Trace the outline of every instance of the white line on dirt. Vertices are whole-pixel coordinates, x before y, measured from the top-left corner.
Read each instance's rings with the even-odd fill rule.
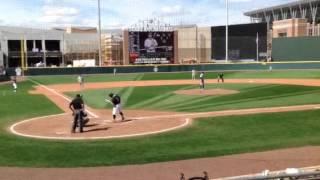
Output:
[[[261,173],[257,173],[255,174],[250,174],[238,176],[230,177],[217,178],[211,179],[209,180],[235,180],[246,179],[253,178],[257,176],[261,177]],[[304,167],[298,168],[299,170],[306,171],[315,171],[320,168],[320,166],[313,166],[309,167]],[[273,171],[269,172],[269,175],[273,175],[280,174],[285,172],[285,170],[281,170],[277,171]],[[268,177],[267,175],[266,178]]]
[[[18,134],[21,134],[16,131],[15,130],[16,127],[22,124],[36,120],[46,118],[56,117],[59,116],[65,115],[68,113],[61,113],[63,114],[58,114],[45,116],[33,118],[26,120],[16,123],[11,126],[10,126],[9,130],[14,134],[20,135]]]
[[[14,129],[18,126],[24,123],[40,119],[53,117],[57,116],[66,115],[66,113],[62,114],[39,117],[26,120],[15,124],[10,127],[10,130],[13,134],[18,135],[24,137],[41,139],[56,140],[92,140],[107,139],[124,138],[128,138],[133,137],[150,135],[163,133],[171,131],[182,128],[190,124],[192,119],[186,118],[184,123],[178,126],[161,130],[157,131],[153,131],[144,133],[140,133],[124,135],[113,136],[93,137],[55,137],[45,136],[31,135],[18,132]]]
[[[217,115],[222,115],[229,114],[231,115],[237,113],[241,113],[245,114],[246,113],[255,112],[255,111],[259,113],[262,110],[270,110],[267,112],[261,112],[263,113],[274,112],[272,111],[281,109],[288,110],[293,109],[301,106],[297,106],[279,107],[267,108],[247,109],[230,110],[211,112],[191,113],[183,114],[163,115],[155,116],[135,117],[129,118],[132,119],[136,120],[155,119],[169,118],[176,117],[197,117],[214,115],[214,113]],[[23,121],[16,124],[11,127],[10,130],[15,134],[28,137],[40,138],[45,139],[61,139],[59,138],[48,138],[40,136],[31,136],[16,132],[14,129],[16,126],[24,123],[27,122],[43,118],[52,117],[56,115],[51,115],[53,116],[47,116],[43,117],[35,118],[28,120]],[[117,136],[113,136],[97,138],[68,138],[71,139],[102,139],[119,138],[126,137],[141,136],[138,134],[132,134],[134,135]],[[300,105],[302,106],[300,107],[307,106],[308,106],[308,109],[312,109],[320,106],[319,105],[319,104],[315,105]],[[114,122],[111,120],[102,120],[104,123],[109,122]],[[149,135],[147,134],[141,134],[144,135]]]
[[[36,84],[42,87],[58,96],[64,99],[69,102],[71,102],[71,100],[67,97],[62,94],[58,93],[57,91],[46,86],[40,83],[29,78],[28,80],[34,83],[35,84]],[[99,116],[92,112],[88,110],[86,110],[89,114],[90,115],[95,118],[98,118]]]
[[[270,111],[262,112],[260,113],[265,113],[281,110],[287,110],[294,109],[298,107],[300,107],[300,105],[298,105],[296,106],[279,107],[263,108],[244,109],[227,110],[217,111],[208,112],[190,113],[180,114],[162,115],[154,116],[136,117],[132,117],[131,119],[137,120],[154,119],[158,119],[176,117],[197,117],[214,115],[229,114],[231,115],[235,113],[242,113],[259,112],[264,110],[268,110]],[[319,105],[310,105],[310,109],[314,108],[315,109],[320,109]],[[105,122],[113,122],[113,120],[102,120]],[[306,105],[301,105],[301,107],[305,106]]]

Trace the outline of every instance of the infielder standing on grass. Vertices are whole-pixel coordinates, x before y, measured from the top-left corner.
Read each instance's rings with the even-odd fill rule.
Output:
[[[196,73],[195,69],[192,69],[192,80],[195,80],[196,78]]]
[[[218,84],[220,81],[220,79],[223,84],[224,82],[224,74],[223,73],[219,73],[217,78]]]
[[[109,102],[113,104],[113,108],[112,112],[113,116],[113,120],[116,121],[116,114],[119,113],[121,115],[122,119],[123,122],[125,120],[124,115],[122,111],[121,104],[121,100],[120,96],[112,93],[110,93],[109,96],[112,99],[110,100],[106,99],[106,102]]]

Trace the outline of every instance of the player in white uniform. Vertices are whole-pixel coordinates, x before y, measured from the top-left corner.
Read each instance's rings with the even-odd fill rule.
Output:
[[[195,69],[192,69],[192,80],[195,80],[196,78],[196,73]]]
[[[18,92],[17,91],[17,83],[15,78],[12,82],[13,90],[14,93]]]
[[[77,79],[81,89],[82,88],[84,87],[84,79],[82,75],[79,75]]]

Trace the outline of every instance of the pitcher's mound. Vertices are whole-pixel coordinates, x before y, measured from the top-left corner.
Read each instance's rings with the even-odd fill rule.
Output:
[[[221,89],[207,89],[203,90],[197,89],[191,89],[189,90],[183,90],[175,91],[176,94],[189,95],[211,95],[213,96],[226,95],[239,93],[240,92],[235,90]]]

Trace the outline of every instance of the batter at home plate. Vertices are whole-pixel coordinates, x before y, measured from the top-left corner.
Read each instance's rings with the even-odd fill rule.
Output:
[[[105,99],[105,101],[111,103],[113,106],[112,114],[113,116],[113,120],[115,123],[116,119],[116,115],[119,113],[121,116],[121,120],[123,121],[125,120],[124,115],[122,111],[121,103],[121,99],[119,95],[111,93],[110,92],[109,97],[112,99],[108,100],[110,99]]]

